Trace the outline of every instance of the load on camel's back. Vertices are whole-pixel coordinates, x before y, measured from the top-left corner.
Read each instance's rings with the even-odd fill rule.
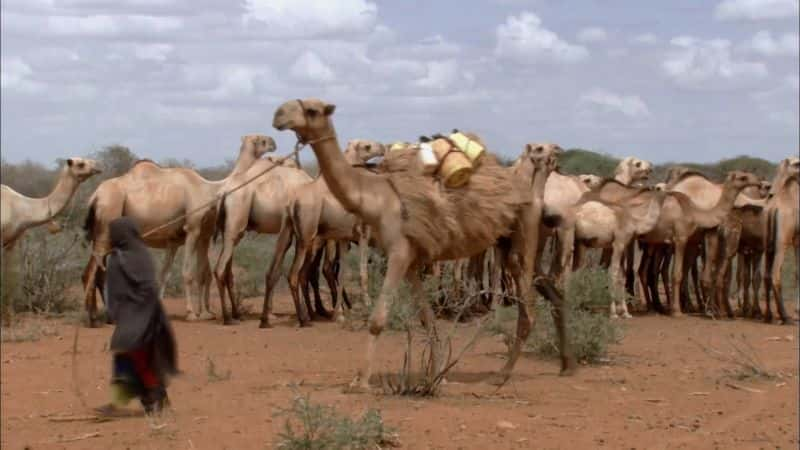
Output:
[[[447,188],[459,188],[465,186],[469,181],[471,176],[479,166],[485,153],[485,146],[479,137],[471,133],[465,133],[455,130],[448,136],[435,133],[432,137],[422,136],[418,144],[396,143],[390,146],[381,166],[382,171],[388,172],[405,171],[411,170],[436,178]]]

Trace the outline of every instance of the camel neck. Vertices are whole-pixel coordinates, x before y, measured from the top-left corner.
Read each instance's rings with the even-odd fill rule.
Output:
[[[37,205],[31,212],[31,221],[35,224],[39,224],[47,222],[53,217],[60,213],[66,206],[75,192],[79,184],[78,180],[69,173],[69,170],[66,166],[61,172],[57,183],[52,192],[46,198],[37,199]]]
[[[361,198],[359,186],[363,186],[361,179],[365,174],[351,166],[344,156],[339,145],[334,128],[330,127],[311,139],[311,145],[319,164],[320,172],[334,197],[338,200],[347,211],[363,215]]]
[[[742,189],[736,188],[727,182],[723,185],[720,198],[714,207],[709,210],[695,209],[695,215],[698,224],[703,228],[713,228],[718,226],[730,212],[734,205],[737,196]]]
[[[628,174],[624,173],[620,173],[615,175],[614,179],[620,183],[624,185],[628,186],[631,184],[632,180],[630,176]]]

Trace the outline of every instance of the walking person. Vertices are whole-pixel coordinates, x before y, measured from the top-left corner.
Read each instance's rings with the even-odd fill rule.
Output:
[[[126,216],[110,222],[110,234],[112,250],[107,259],[106,283],[104,288],[108,314],[116,325],[111,338],[110,348],[113,353],[111,388],[112,402],[96,409],[97,413],[105,416],[113,415],[135,398],[139,399],[148,416],[159,415],[169,403],[166,388],[170,377],[177,374],[177,353],[174,335],[160,300],[153,261],[135,222]]]

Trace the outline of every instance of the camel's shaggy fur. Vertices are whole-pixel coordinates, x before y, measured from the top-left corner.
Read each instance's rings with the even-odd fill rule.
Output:
[[[403,231],[420,249],[425,251],[424,260],[445,260],[472,256],[493,245],[499,237],[509,234],[521,206],[531,201],[523,186],[508,168],[501,166],[493,156],[487,154],[482,157],[466,185],[459,188],[447,188],[436,178],[424,176],[414,170],[392,172],[387,176],[396,189],[405,210]]]

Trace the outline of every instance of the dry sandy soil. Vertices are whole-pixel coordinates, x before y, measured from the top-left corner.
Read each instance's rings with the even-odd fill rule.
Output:
[[[173,320],[179,341],[181,368],[186,372],[169,387],[175,413],[167,427],[153,432],[141,416],[100,423],[52,421],[55,416],[86,414],[71,386],[73,326],[61,319],[46,322],[59,333],[34,342],[2,344],[2,449],[44,448],[219,449],[272,448],[285,419],[274,415],[279,408],[288,407],[294,394],[289,384],[294,383],[315,402],[327,404],[354,416],[370,407],[381,409],[385,422],[397,429],[403,449],[589,448],[798,448],[798,328],[745,321],[712,321],[692,316],[675,319],[650,315],[627,320],[624,340],[612,350],[608,365],[584,366],[574,377],[558,377],[556,362],[527,356],[519,362],[512,382],[499,391],[480,376],[501,367],[504,347],[496,338],[486,337],[459,363],[440,397],[429,399],[342,393],[363,357],[365,331],[351,332],[329,322],[298,330],[285,294],[276,301],[277,312],[284,312],[274,329],[260,330],[253,318],[230,328],[214,322],[194,323]],[[106,347],[113,327],[80,331],[78,378],[89,406],[106,402],[110,363]],[[709,357],[696,343],[729,352],[729,335],[745,336],[769,370],[780,375],[776,379],[737,380],[728,375],[736,366]],[[404,336],[389,332],[381,342],[381,371],[393,371],[400,367]],[[210,357],[220,372],[230,371],[230,379],[211,381],[207,372]],[[166,302],[175,318],[182,312],[183,300],[171,299]],[[466,323],[459,331],[463,340],[473,331]]]

